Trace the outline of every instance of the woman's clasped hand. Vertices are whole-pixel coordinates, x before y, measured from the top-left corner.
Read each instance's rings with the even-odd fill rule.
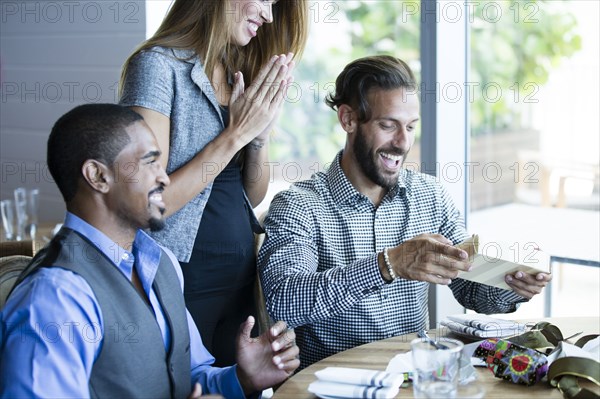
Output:
[[[293,60],[293,52],[286,55],[273,56],[268,63],[261,68],[254,82],[246,88],[242,72],[235,73],[233,90],[230,102],[230,112],[229,129],[240,131],[240,138],[243,146],[259,136],[263,140],[268,139],[269,127],[274,123],[283,103],[289,84],[293,82],[292,74],[295,64]]]

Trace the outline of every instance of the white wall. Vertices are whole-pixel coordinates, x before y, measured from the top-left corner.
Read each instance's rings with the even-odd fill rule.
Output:
[[[77,105],[90,102],[117,102],[117,87],[121,65],[134,48],[146,38],[145,1],[104,0],[92,1],[46,1],[0,0],[0,199],[12,198],[14,188],[21,186],[41,188],[41,221],[61,221],[64,215],[63,201],[46,167],[46,141],[53,123],[63,114]]]

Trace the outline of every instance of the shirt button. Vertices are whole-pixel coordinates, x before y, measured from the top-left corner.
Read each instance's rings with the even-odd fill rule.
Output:
[[[127,260],[129,259],[129,255],[126,253],[125,252],[122,256],[122,260]]]

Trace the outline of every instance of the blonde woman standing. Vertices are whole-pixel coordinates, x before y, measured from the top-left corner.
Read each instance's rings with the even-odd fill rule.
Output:
[[[129,106],[142,115],[156,136],[171,184],[163,195],[168,211],[166,228],[153,236],[174,252],[183,268],[186,305],[200,331],[203,342],[216,359],[215,366],[227,366],[235,363],[235,339],[240,324],[251,314],[256,315],[253,298],[253,286],[256,276],[253,233],[261,230],[252,209],[264,199],[269,181],[268,152],[269,135],[284,100],[287,86],[292,82],[293,58],[303,52],[307,33],[307,1],[301,0],[175,0],[158,31],[135,51],[125,63],[122,75],[120,104]],[[135,171],[131,175],[122,178],[135,178]]]

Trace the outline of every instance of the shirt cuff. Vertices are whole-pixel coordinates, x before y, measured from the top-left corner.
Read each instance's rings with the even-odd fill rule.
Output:
[[[358,297],[366,297],[371,295],[376,292],[380,291],[386,283],[380,271],[378,261],[378,252],[365,258],[359,260],[349,267],[347,278],[351,292],[356,292]]]
[[[525,298],[511,290],[506,290],[498,288],[496,294],[496,302],[499,307],[503,308],[504,312],[513,312],[517,310],[520,303],[528,302],[529,300]]]
[[[237,377],[237,364],[226,369],[223,373],[223,382],[221,385],[223,391],[218,393],[227,398],[236,398],[245,399],[246,397],[239,381]]]

